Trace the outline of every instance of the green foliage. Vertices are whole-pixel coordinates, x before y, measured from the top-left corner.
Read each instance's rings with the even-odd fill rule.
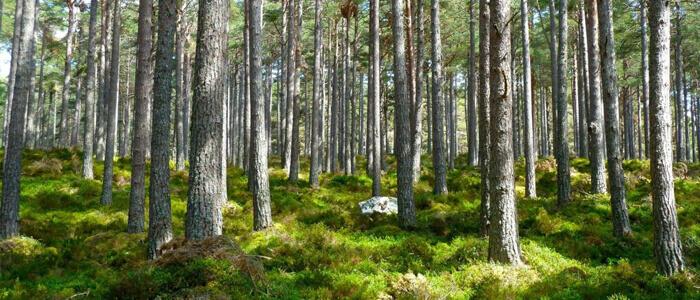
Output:
[[[272,161],[271,180],[274,226],[262,232],[252,232],[252,196],[247,190],[247,179],[242,169],[228,169],[229,204],[224,212],[225,236],[198,244],[189,244],[182,240],[186,207],[187,172],[174,172],[171,178],[173,221],[176,239],[168,247],[168,254],[156,262],[145,261],[146,234],[125,234],[129,185],[115,185],[113,206],[103,207],[99,204],[100,180],[84,180],[68,165],[80,153],[73,151],[25,152],[26,167],[37,161],[59,160],[62,171],[56,175],[43,171],[22,177],[21,236],[0,242],[0,299],[68,298],[79,293],[87,298],[165,299],[198,297],[244,299],[521,299],[691,299],[700,297],[696,276],[700,254],[700,226],[696,222],[700,209],[700,179],[696,174],[697,165],[689,165],[686,177],[676,181],[679,223],[689,272],[668,278],[655,274],[652,247],[652,225],[648,161],[626,161],[624,166],[628,180],[628,206],[634,235],[621,241],[613,238],[608,195],[587,195],[591,177],[586,173],[587,161],[578,159],[572,162],[573,202],[565,208],[555,207],[556,177],[550,159],[538,161],[538,199],[519,199],[518,210],[522,251],[526,266],[514,267],[488,263],[488,240],[479,235],[479,171],[458,161],[458,168],[448,173],[449,195],[433,196],[429,180],[431,172],[424,172],[424,179],[416,184],[417,230],[405,231],[396,226],[396,216],[362,216],[356,203],[370,198],[371,180],[361,171],[355,176],[322,175],[320,189],[311,190],[305,181],[288,185],[276,159]],[[395,168],[393,164],[384,178],[385,194],[390,195],[395,191]],[[115,162],[115,174],[130,178],[128,159]],[[522,188],[522,166],[518,166],[517,185]]]

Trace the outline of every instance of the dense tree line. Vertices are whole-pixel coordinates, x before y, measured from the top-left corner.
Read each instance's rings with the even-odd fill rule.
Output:
[[[590,159],[590,194],[609,194],[614,235],[621,239],[633,234],[627,210],[623,159],[649,159],[651,166],[655,256],[659,273],[670,275],[685,269],[676,216],[672,162],[697,162],[700,158],[700,102],[696,56],[689,53],[698,42],[686,18],[698,19],[696,3],[660,1],[396,0],[384,2],[376,0],[183,1],[16,0],[2,127],[4,152],[0,237],[18,236],[22,148],[81,148],[83,178],[94,178],[94,160],[103,161],[101,204],[111,205],[114,158],[131,156],[132,172],[127,232],[148,232],[148,259],[158,258],[162,246],[173,238],[169,185],[171,172],[189,169],[189,185],[185,237],[194,241],[222,234],[227,198],[227,165],[245,169],[253,199],[253,230],[260,231],[273,226],[268,170],[270,157],[279,157],[290,183],[306,180],[300,157],[309,156],[308,182],[318,189],[325,173],[356,175],[362,161],[373,182],[372,197],[387,192],[380,179],[389,168],[386,156],[396,157],[398,224],[407,231],[417,226],[413,184],[431,171],[434,195],[448,194],[447,173],[457,165],[459,153],[481,173],[481,234],[489,239],[489,260],[516,265],[524,263],[519,243],[514,164],[522,157],[525,168],[525,198],[537,198],[536,173],[537,159],[553,156],[557,167],[557,205],[562,208],[571,202],[571,158],[580,157]],[[423,167],[424,155],[429,153],[432,169]],[[148,223],[145,217],[146,196],[149,200]],[[56,28],[65,29],[65,36],[58,38]]]

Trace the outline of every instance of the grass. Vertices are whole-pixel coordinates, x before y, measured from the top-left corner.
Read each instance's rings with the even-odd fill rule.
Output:
[[[698,272],[700,265],[700,177],[700,165],[677,166],[676,191],[679,221],[688,271],[673,277],[663,277],[654,272],[649,165],[647,161],[626,161],[624,166],[627,173],[628,203],[634,236],[622,241],[613,238],[608,195],[587,195],[590,183],[587,160],[572,160],[573,203],[562,210],[556,207],[555,165],[548,159],[537,162],[538,199],[524,199],[523,161],[516,163],[519,225],[522,251],[527,265],[523,267],[504,266],[487,262],[488,240],[479,236],[479,173],[460,157],[455,170],[448,172],[449,195],[436,197],[431,194],[432,173],[428,158],[423,158],[424,172],[415,187],[419,227],[411,232],[397,228],[395,216],[362,216],[356,203],[370,197],[372,180],[364,173],[361,160],[357,176],[322,175],[320,189],[310,189],[305,172],[298,184],[287,184],[278,160],[272,159],[270,177],[274,226],[263,232],[252,232],[252,199],[243,170],[233,168],[228,169],[228,205],[224,213],[224,241],[214,241],[210,246],[191,245],[174,252],[180,255],[153,263],[145,260],[146,234],[126,234],[130,168],[128,159],[116,161],[114,204],[106,208],[99,204],[102,165],[96,165],[97,180],[80,179],[80,153],[64,149],[50,152],[28,151],[24,154],[21,211],[22,236],[0,242],[0,299],[63,299],[76,295],[88,299],[110,298],[141,299],[160,297],[164,299],[208,296],[213,299],[472,299],[535,298],[558,299],[700,299]],[[187,191],[187,172],[173,172],[171,185],[174,232],[182,245]],[[383,179],[383,194],[396,194],[395,162],[390,158],[390,167]],[[302,161],[302,170],[308,170],[308,161]]]

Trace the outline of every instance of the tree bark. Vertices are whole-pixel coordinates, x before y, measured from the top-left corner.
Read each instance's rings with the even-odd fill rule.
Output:
[[[397,159],[397,184],[399,224],[405,228],[412,228],[416,226],[416,214],[415,205],[413,199],[413,169],[411,133],[412,130],[410,124],[412,101],[408,93],[407,84],[406,60],[405,53],[404,21],[403,13],[405,8],[404,0],[392,0],[392,12],[394,17],[394,21],[392,25],[394,52],[395,111],[395,133],[397,136],[396,153]],[[433,13],[434,23],[439,24],[439,8],[436,0],[433,0]]]
[[[147,128],[150,124],[146,124],[146,116],[153,89],[153,68],[151,63],[152,39],[152,26],[153,4],[152,0],[139,0],[139,25],[137,37],[137,63],[136,70],[134,131],[132,147],[132,169],[129,214],[127,232],[136,233],[144,231],[145,181],[146,151],[149,142],[146,138]]]
[[[588,1],[586,4],[586,14],[588,49],[589,61],[589,99],[589,122],[588,126],[589,138],[589,153],[591,169],[591,182],[592,194],[605,193],[606,189],[604,157],[604,147],[603,108],[600,88],[601,84],[599,47],[598,36],[598,14],[596,1]]]
[[[475,0],[470,0],[469,4],[469,70],[467,88],[467,115],[466,113],[468,135],[467,139],[468,149],[467,154],[469,166],[470,165],[474,166],[478,164],[477,157],[478,149],[479,145],[477,137],[477,122],[476,107],[477,103],[476,92],[476,69],[475,65],[476,61],[475,40],[474,22],[475,24],[473,4]]]
[[[86,179],[91,179],[94,177],[93,168],[93,154],[95,127],[95,117],[96,99],[95,90],[96,84],[95,80],[96,70],[95,62],[96,42],[96,28],[98,4],[98,0],[91,0],[88,38],[87,61],[86,94],[86,111],[85,126],[83,140],[83,153],[82,176]],[[132,177],[134,176],[132,172]]]
[[[615,47],[613,31],[612,5],[611,0],[597,0],[600,7],[599,11],[600,33],[599,39],[601,44],[602,68],[602,79],[603,98],[605,106],[605,119],[607,144],[608,172],[610,184],[613,232],[616,237],[624,237],[632,233],[626,205],[625,184],[624,172],[622,166],[622,156],[620,152],[620,140],[617,76],[615,64]]]
[[[654,251],[657,271],[664,275],[672,275],[685,269],[676,211],[672,166],[673,159],[671,145],[670,76],[670,2],[664,1],[651,1],[649,6],[650,44],[650,74],[654,75],[650,79],[650,149],[652,185],[652,195],[654,234]]]
[[[21,12],[15,15],[20,17],[20,21],[15,23],[20,24],[20,28],[16,33],[16,55],[14,59],[17,63],[16,76],[14,80],[16,84],[13,87],[14,99],[9,110],[10,114],[9,118],[6,145],[3,166],[2,202],[0,206],[0,239],[18,236],[20,232],[19,215],[21,165],[22,148],[24,144],[23,137],[27,100],[31,95],[30,79],[34,62],[34,48],[35,4],[35,0],[24,0],[22,6]]]
[[[490,77],[490,63],[489,59],[490,43],[489,31],[490,15],[489,0],[479,0],[480,11],[479,32],[479,73],[480,77],[479,84],[479,106],[478,110],[479,118],[479,160],[481,180],[480,190],[481,192],[480,217],[480,233],[484,236],[488,235],[490,224],[490,177],[489,173],[490,163],[490,102],[489,104],[490,93],[489,80],[485,80]]]
[[[419,182],[421,174],[421,158],[423,138],[422,120],[423,110],[423,94],[424,74],[423,70],[424,60],[424,9],[423,0],[416,0],[415,8],[416,12],[415,27],[417,31],[416,46],[415,71],[415,84],[414,101],[412,114],[413,124],[413,175],[414,182]]]
[[[510,1],[500,0],[490,0],[490,7],[490,69],[490,87],[491,117],[490,174],[492,209],[490,218],[489,241],[489,260],[514,265],[522,265],[519,242],[515,193],[514,172],[511,119],[512,115],[512,90],[510,86],[510,41],[511,29],[507,22],[511,17]]]
[[[109,80],[110,79],[108,87],[109,93],[107,100],[108,105],[106,114],[105,147],[104,172],[103,181],[103,187],[101,199],[101,204],[106,205],[111,205],[112,201],[112,195],[114,156],[116,132],[116,128],[118,116],[117,110],[119,90],[119,71],[120,65],[119,60],[120,48],[120,17],[120,6],[116,2],[113,9],[112,37],[111,58],[109,73],[110,73]]]
[[[649,120],[649,82],[650,78],[649,71],[648,55],[647,34],[646,0],[639,0],[640,6],[640,20],[641,42],[641,52],[642,92],[642,100],[644,107],[644,124],[645,158],[648,158],[650,154],[649,149],[650,142],[649,137],[650,133]]]
[[[525,163],[525,177],[526,197],[532,198],[536,198],[535,154],[533,137],[534,137],[532,117],[532,89],[530,52],[529,25],[529,13],[527,0],[521,0],[521,16],[523,59],[523,81],[524,103],[524,135],[525,139],[524,143]]]
[[[322,22],[323,4],[321,0],[315,0],[315,18],[314,41],[313,92],[313,111],[312,126],[311,130],[312,134],[311,159],[309,177],[310,185],[314,188],[319,188],[319,177],[321,168],[322,146],[322,129],[321,125],[323,117],[321,103],[322,99],[322,76],[323,68],[322,64],[323,42],[323,26]]]
[[[565,206],[571,199],[571,185],[569,161],[568,134],[568,115],[567,111],[568,99],[567,79],[568,69],[568,4],[568,0],[560,0],[559,15],[558,45],[557,58],[557,85],[554,91],[559,94],[556,97],[556,118],[555,133],[557,137],[554,142],[558,145],[555,147],[557,163],[557,184],[558,188],[557,199],[558,206]]]
[[[439,16],[439,1],[435,0],[431,0],[431,10],[432,62],[432,130],[433,134],[432,145],[433,167],[435,180],[433,189],[433,193],[438,195],[447,193],[446,177],[447,162],[445,156],[444,133],[444,129],[442,113],[444,111],[443,104],[444,102],[442,92],[443,79],[442,60],[442,46]]]
[[[370,0],[370,57],[371,73],[369,79],[369,102],[371,106],[370,112],[371,126],[371,144],[373,161],[371,170],[373,181],[372,196],[381,196],[381,149],[382,149],[380,136],[381,124],[380,75],[380,54],[379,9],[380,9],[379,0]]]
[[[253,194],[254,222],[253,229],[257,231],[272,226],[272,218],[270,204],[270,195],[268,174],[267,141],[267,137],[265,125],[265,107],[263,91],[262,70],[262,0],[248,0],[250,21],[251,69],[250,67],[251,87],[251,121],[252,121],[250,166],[251,176],[251,189]]]

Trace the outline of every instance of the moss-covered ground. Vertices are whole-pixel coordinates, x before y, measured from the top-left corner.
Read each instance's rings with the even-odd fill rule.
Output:
[[[146,234],[125,234],[129,194],[130,162],[126,158],[116,162],[114,204],[108,207],[99,205],[102,165],[96,165],[97,180],[80,179],[80,152],[58,150],[50,152],[27,151],[24,156],[21,211],[21,237],[0,242],[0,299],[113,299],[186,298],[205,295],[213,299],[455,299],[699,299],[700,235],[700,166],[678,164],[675,169],[678,215],[688,272],[668,278],[654,272],[649,161],[625,161],[629,209],[634,235],[622,241],[612,237],[608,195],[589,195],[588,161],[581,159],[572,160],[573,203],[559,210],[554,200],[556,189],[555,163],[551,160],[538,161],[538,199],[523,199],[523,161],[517,163],[518,214],[521,244],[526,266],[512,268],[487,262],[487,240],[479,235],[479,173],[461,158],[448,176],[449,195],[436,197],[431,194],[432,171],[428,159],[424,159],[424,171],[415,189],[419,228],[413,231],[405,231],[397,227],[395,217],[361,216],[357,203],[370,197],[371,180],[359,166],[357,176],[323,175],[320,189],[312,190],[304,180],[296,184],[288,184],[277,160],[271,162],[270,180],[275,226],[264,232],[252,232],[252,197],[246,188],[247,180],[242,170],[233,167],[228,170],[228,205],[224,214],[224,233],[232,246],[209,256],[205,248],[185,259],[152,263],[145,260]],[[176,237],[183,237],[186,206],[187,172],[173,172],[171,188],[174,231]],[[383,194],[395,195],[396,179],[394,161],[389,157],[389,169],[383,179]],[[302,170],[308,170],[308,161],[303,161]]]

